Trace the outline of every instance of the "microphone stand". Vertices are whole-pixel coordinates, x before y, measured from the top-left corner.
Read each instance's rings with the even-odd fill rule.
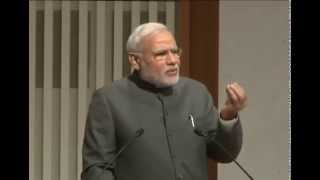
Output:
[[[106,162],[100,163],[100,165],[97,165],[101,167],[102,165],[102,169],[105,170],[112,168],[113,165],[115,161],[126,148],[136,140],[136,138],[140,137],[144,132],[144,130],[145,129],[141,128],[136,131],[134,136],[129,139],[127,143],[123,146],[121,148],[116,154],[116,155],[111,158],[111,159]],[[102,170],[97,179],[99,179],[101,176],[103,171]]]
[[[228,156],[249,178],[250,180],[254,180],[252,176],[240,165],[240,162],[239,164],[233,156],[232,158],[232,155],[226,150],[224,146],[219,143],[219,142],[215,140],[217,139],[213,139],[213,142]],[[195,127],[195,124],[193,116],[190,113],[189,118],[190,119],[195,133],[199,136],[201,136],[207,138],[212,134],[216,132],[214,131],[209,131],[206,133],[204,133],[199,130]]]
[[[252,176],[240,165],[241,164],[237,162],[235,158],[233,158],[231,154],[225,149],[223,145],[222,145],[214,139],[213,142],[228,156],[240,169],[248,176],[250,180],[254,180]],[[203,137],[207,137],[205,138],[209,137],[209,134],[211,133],[206,133],[206,134],[196,129],[194,129],[194,132],[198,135]]]
[[[111,158],[106,164],[108,165],[103,168],[105,170],[111,167],[112,167],[113,164],[120,154],[134,141],[135,141],[135,139],[139,137],[144,133],[144,129],[140,128],[142,129],[137,130],[135,134],[135,136],[134,136],[123,146],[121,148],[113,158]]]

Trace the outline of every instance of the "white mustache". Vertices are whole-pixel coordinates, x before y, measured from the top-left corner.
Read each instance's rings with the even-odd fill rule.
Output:
[[[175,66],[175,67],[167,69],[165,72],[179,71],[179,66]]]

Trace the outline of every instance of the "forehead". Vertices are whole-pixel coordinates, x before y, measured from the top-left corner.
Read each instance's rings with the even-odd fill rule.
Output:
[[[171,48],[176,46],[176,42],[174,38],[170,32],[166,31],[159,31],[146,36],[143,41],[144,43],[144,49],[147,50],[152,49],[167,48]]]

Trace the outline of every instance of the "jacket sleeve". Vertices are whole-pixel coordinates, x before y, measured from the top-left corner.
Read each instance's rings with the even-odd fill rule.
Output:
[[[203,91],[201,102],[204,106],[200,106],[204,108],[201,114],[199,114],[198,120],[199,124],[198,125],[198,129],[202,131],[203,133],[207,134],[206,140],[207,146],[207,154],[210,158],[215,160],[215,161],[223,163],[227,163],[231,162],[233,157],[235,158],[239,155],[242,145],[242,130],[241,123],[239,117],[235,123],[230,127],[226,127],[225,123],[221,123],[220,117],[219,113],[217,109],[214,105],[214,100],[205,86],[202,86]],[[232,155],[232,159],[227,155]],[[225,153],[225,149],[228,153]]]
[[[211,122],[214,124],[212,129],[208,129],[209,132],[213,129],[213,133],[209,133],[207,138],[207,148],[208,156],[213,159],[219,162],[223,163],[227,163],[232,162],[232,158],[234,158],[234,159],[239,155],[242,145],[242,140],[243,134],[240,120],[238,115],[237,118],[238,118],[234,125],[232,125],[231,129],[230,127],[226,128],[219,118],[219,114],[215,108],[216,107],[213,107],[211,112],[209,113],[207,118],[211,119]],[[232,157],[230,159],[229,155]],[[212,121],[212,117],[214,117],[213,119]]]
[[[103,93],[103,89],[98,89],[94,94],[91,101],[88,112],[85,128],[84,138],[82,150],[83,160],[83,169],[81,175],[81,180],[114,180],[113,169],[103,169],[104,163],[111,159],[114,155],[116,150],[115,135],[115,130],[111,112],[106,99]]]

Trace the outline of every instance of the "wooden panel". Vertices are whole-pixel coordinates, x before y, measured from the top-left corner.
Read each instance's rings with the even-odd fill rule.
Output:
[[[219,27],[219,12],[218,1],[191,1],[190,32],[190,51],[191,49],[190,58],[190,67],[192,67],[190,72],[190,76],[201,81],[206,85],[213,96],[216,107],[218,104],[218,59]]]
[[[45,1],[45,9],[44,16],[45,14],[44,20],[45,18],[44,25],[44,96],[43,100],[44,110],[43,108],[44,113],[43,122],[43,175],[42,180],[53,180],[53,175],[52,171],[53,169],[52,165],[53,159],[53,138],[52,136],[53,132],[52,128],[53,124],[52,108],[53,108],[53,53],[53,1]]]
[[[181,59],[181,75],[184,76],[189,76],[190,74],[190,47],[190,2],[188,1],[179,1],[178,4],[178,19],[179,19],[177,28],[178,28],[177,44],[181,47],[183,51]]]
[[[190,51],[191,49],[190,58],[190,75],[192,78],[197,79],[204,83],[213,97],[215,106],[218,107],[218,44],[219,36],[218,32],[219,18],[219,10],[217,1],[205,1],[197,2],[191,1],[191,14],[190,18],[191,22],[190,43]],[[217,164],[214,160],[208,159],[209,180],[217,180]]]
[[[119,1],[117,1],[115,2],[114,11],[114,36],[114,53],[113,76],[113,80],[117,80],[121,78],[122,78],[123,70],[123,25],[123,2]]]
[[[87,1],[79,1],[79,64],[78,69],[79,67],[78,73],[79,71],[78,78],[79,76],[78,83],[79,84],[78,91],[78,112],[77,135],[77,162],[78,172],[77,170],[78,179],[80,179],[80,175],[82,170],[82,146],[84,134],[84,130],[86,118],[87,110],[87,73],[88,45],[88,5]]]
[[[71,6],[70,1],[62,1],[62,22],[61,26],[62,30],[61,37],[61,101],[60,108],[61,112],[60,123],[60,180],[67,180],[71,179],[70,174],[70,169],[72,165],[70,159],[68,152],[70,151],[70,139],[69,135],[70,127],[70,41],[71,25],[70,27],[71,21]]]
[[[219,5],[218,1],[183,1],[179,1],[178,17],[180,21],[178,26],[180,35],[178,40],[183,50],[181,70],[181,74],[198,80],[205,84],[213,97],[215,106],[218,107],[218,57],[219,29]],[[210,159],[208,159],[209,180],[217,180],[217,163]]]

